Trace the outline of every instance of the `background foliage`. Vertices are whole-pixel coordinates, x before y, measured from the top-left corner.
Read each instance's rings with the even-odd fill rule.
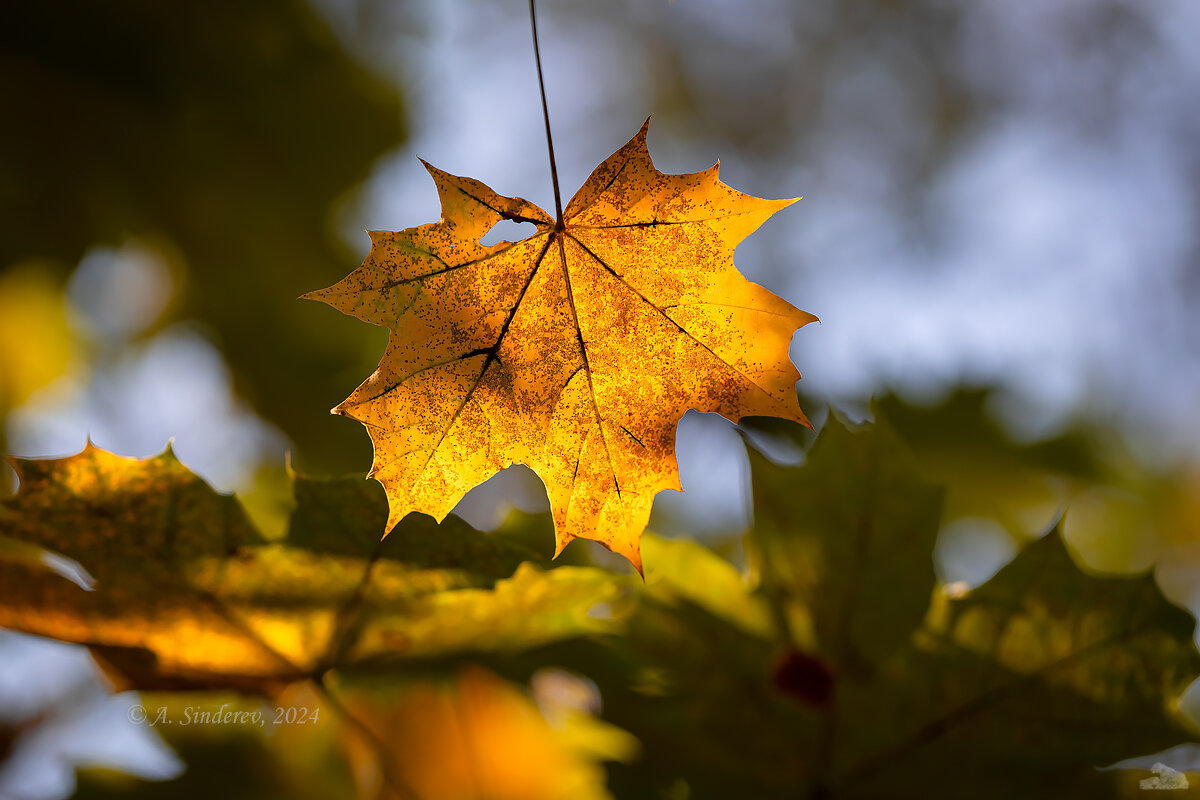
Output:
[[[437,216],[415,154],[546,206],[549,198],[523,4],[324,3],[130,3],[51,2],[10,9],[0,30],[0,95],[12,121],[0,134],[0,445],[22,456],[67,456],[94,440],[124,455],[154,456],[176,435],[175,452],[138,466],[90,452],[92,478],[29,462],[0,515],[0,623],[14,629],[91,645],[113,686],[145,693],[108,695],[84,656],[10,633],[0,643],[0,796],[248,796],[725,797],[732,795],[926,796],[931,779],[948,796],[1131,795],[1147,772],[1093,770],[1195,738],[1175,700],[1197,674],[1192,619],[1160,596],[1194,609],[1197,509],[1195,268],[1195,116],[1188,111],[1199,71],[1178,38],[1191,19],[1187,4],[1059,0],[1036,12],[933,2],[753,3],[731,16],[717,3],[556,4],[543,10],[551,103],[567,193],[650,112],[656,120],[650,149],[666,171],[705,168],[719,154],[728,182],[760,196],[808,198],[737,252],[744,272],[825,320],[796,337],[806,411],[834,404],[878,421],[864,432],[831,420],[818,439],[770,420],[747,421],[748,462],[736,435],[686,420],[679,438],[690,496],[726,498],[724,508],[658,502],[643,585],[579,544],[548,564],[552,538],[527,474],[489,484],[442,527],[414,518],[377,549],[378,486],[336,476],[365,470],[370,446],[356,424],[326,414],[379,359],[382,333],[294,297],[345,275],[368,246],[361,228],[402,228]],[[125,718],[129,706],[262,708],[321,707],[319,725],[138,728]],[[41,565],[37,545],[79,561],[98,581],[91,594]],[[1164,759],[1179,770],[1193,765],[1187,752]]]

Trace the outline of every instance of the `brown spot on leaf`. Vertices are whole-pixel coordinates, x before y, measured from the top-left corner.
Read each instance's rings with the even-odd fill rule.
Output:
[[[772,670],[771,679],[773,686],[782,693],[799,701],[805,705],[815,708],[826,708],[832,701],[835,689],[835,675],[831,667],[818,657],[796,649],[788,649],[779,656]]]

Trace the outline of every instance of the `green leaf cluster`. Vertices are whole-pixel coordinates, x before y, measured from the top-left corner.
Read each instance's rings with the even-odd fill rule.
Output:
[[[1098,767],[1179,744],[1195,736],[1176,699],[1200,671],[1192,616],[1166,600],[1151,576],[1101,576],[1079,567],[1057,528],[1028,544],[989,580],[974,588],[939,582],[932,559],[947,494],[927,478],[887,423],[850,428],[832,417],[800,466],[782,466],[750,449],[755,518],[732,560],[694,542],[645,537],[646,580],[588,564],[579,552],[565,563],[542,560],[553,534],[548,518],[517,514],[497,533],[480,533],[451,515],[443,524],[413,513],[380,542],[387,509],[378,485],[361,479],[292,478],[295,506],[285,535],[272,540],[254,528],[236,498],[216,494],[168,453],[146,461],[124,460],[95,449],[59,461],[15,461],[22,489],[0,503],[0,531],[20,547],[0,556],[0,626],[88,645],[121,686],[181,696],[180,692],[229,692],[279,699],[310,685],[332,710],[331,730],[385,730],[361,712],[364,697],[390,697],[401,687],[461,679],[464,665],[480,665],[521,684],[554,667],[590,680],[602,701],[588,710],[636,739],[636,747],[592,747],[607,764],[608,791],[615,797],[1125,797],[1129,780]],[[96,579],[89,592],[28,556],[35,550],[73,559]],[[307,744],[340,764],[339,735]],[[389,796],[414,796],[398,774]]]

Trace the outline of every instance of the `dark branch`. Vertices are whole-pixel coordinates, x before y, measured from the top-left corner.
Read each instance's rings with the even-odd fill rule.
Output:
[[[556,217],[556,229],[560,230],[564,228],[562,205],[552,139],[550,122],[539,47],[536,20],[535,4],[534,0],[530,0],[529,5],[530,17],[537,71],[545,124],[550,169],[554,194]]]

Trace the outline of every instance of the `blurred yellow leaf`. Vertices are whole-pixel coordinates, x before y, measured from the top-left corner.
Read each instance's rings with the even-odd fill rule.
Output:
[[[665,539],[647,532],[643,543],[652,560],[645,574],[645,594],[670,604],[682,600],[692,603],[747,632],[767,637],[773,633],[771,614],[761,594],[754,593],[748,580],[731,563],[704,546],[693,541]]]
[[[371,232],[372,250],[358,269],[332,287],[305,295],[392,332],[377,370],[335,410],[365,424],[376,448],[372,475],[386,487],[390,504],[389,529],[414,510],[442,519],[466,492],[509,464],[526,463],[545,481],[555,522],[557,553],[574,538],[596,540],[641,568],[639,541],[657,491],[680,488],[674,450],[676,424],[689,408],[719,413],[735,422],[745,416],[777,416],[808,424],[795,395],[797,372],[786,355],[795,330],[815,319],[741,276],[731,258],[737,244],[792,200],[767,201],[740,193],[720,182],[716,165],[702,172],[670,176],[655,169],[646,146],[647,126],[593,172],[557,221],[525,199],[502,197],[477,180],[453,176],[426,164],[439,190],[443,220],[397,232]],[[534,223],[537,232],[521,241],[484,246],[480,239],[500,220]]]
[[[481,667],[470,666],[461,670],[455,682],[428,682],[411,685],[393,702],[381,703],[377,694],[347,695],[346,706],[383,747],[383,752],[348,727],[346,743],[361,797],[376,799],[412,796],[427,800],[602,800],[610,797],[605,787],[605,774],[587,742],[554,729],[524,692]],[[617,738],[628,741],[631,737],[593,718],[589,734],[605,742]],[[388,786],[388,776],[399,786]]]
[[[225,688],[263,692],[337,668],[378,667],[409,659],[447,657],[464,652],[513,652],[580,635],[613,630],[621,621],[615,612],[603,618],[588,613],[595,607],[620,605],[627,579],[596,568],[564,567],[546,572],[525,561],[527,552],[500,537],[478,532],[455,517],[440,524],[414,514],[381,543],[378,533],[387,510],[377,485],[357,479],[330,481],[293,477],[296,505],[285,538],[269,542],[256,530],[235,498],[218,494],[179,462],[170,451],[150,460],[125,459],[90,446],[80,454],[59,460],[12,460],[22,480],[18,494],[0,501],[0,626],[89,646],[125,687],[146,689]],[[56,574],[37,559],[46,552],[80,565],[94,578],[94,586]]]
[[[1118,463],[1114,458],[1113,467],[1103,481],[1083,483],[1073,488],[1063,525],[1064,535],[1091,568],[1106,572],[1128,572],[1146,569],[1157,562],[1159,579],[1171,587],[1171,593],[1194,609],[1191,599],[1200,585],[1200,475],[1193,466],[1176,466],[1167,471],[1151,469],[1130,459]]]
[[[63,373],[71,356],[71,336],[67,327],[62,290],[43,271],[32,268],[11,270],[0,274],[0,411],[24,403],[34,391]]]

